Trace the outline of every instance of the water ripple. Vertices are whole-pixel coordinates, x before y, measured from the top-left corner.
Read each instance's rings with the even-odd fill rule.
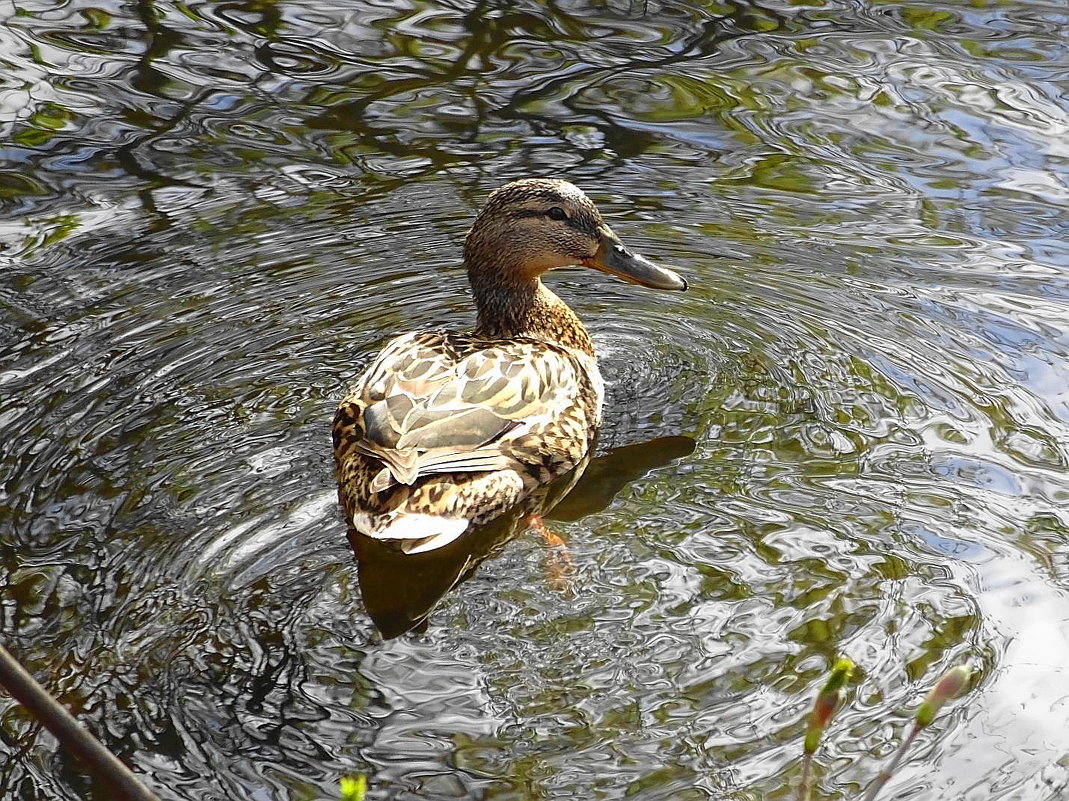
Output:
[[[777,798],[795,778],[806,709],[836,653],[851,655],[863,673],[821,752],[822,793],[855,793],[899,736],[901,714],[948,665],[968,658],[983,669],[978,689],[939,721],[891,789],[894,794],[1043,799],[1067,784],[1064,728],[1069,514],[1069,283],[1066,202],[1065,8],[1038,0],[976,4],[614,2],[586,6],[450,2],[213,4],[94,6],[75,0],[1,12],[0,169],[0,555],[0,626],[25,660],[167,799],[332,797],[340,774],[368,772],[374,797]],[[551,524],[569,542],[574,594],[561,593],[545,549],[531,536],[495,546],[438,604],[424,633],[382,642],[364,609],[334,494],[327,422],[346,386],[388,338],[407,329],[469,326],[473,318],[458,257],[466,228],[486,194],[511,177],[561,173],[587,188],[630,246],[687,274],[692,291],[668,297],[574,270],[549,279],[592,328],[609,391],[597,487]],[[78,770],[5,705],[3,792],[15,798],[92,797]],[[682,441],[688,452],[629,458],[630,449]]]

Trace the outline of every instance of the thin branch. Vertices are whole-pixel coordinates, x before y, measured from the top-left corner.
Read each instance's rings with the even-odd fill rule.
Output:
[[[90,733],[22,667],[4,646],[0,644],[0,684],[54,735],[60,743],[74,754],[123,801],[160,801],[124,764]]]

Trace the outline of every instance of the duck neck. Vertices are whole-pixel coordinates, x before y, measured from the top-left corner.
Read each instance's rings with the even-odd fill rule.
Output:
[[[587,331],[575,313],[536,277],[530,278],[504,274],[500,271],[480,271],[469,266],[468,273],[478,314],[474,336],[486,339],[508,339],[518,337],[538,338],[594,356],[593,343]]]

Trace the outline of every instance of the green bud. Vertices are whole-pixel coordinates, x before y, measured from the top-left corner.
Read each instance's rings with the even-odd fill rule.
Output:
[[[930,725],[944,704],[948,701],[961,695],[968,686],[973,673],[971,667],[960,665],[952,668],[942,675],[930,691],[918,709],[914,717],[916,725],[922,728]]]
[[[367,788],[367,779],[363,774],[359,774],[351,777],[344,777],[339,781],[342,797],[342,801],[363,801]]]
[[[849,659],[844,657],[840,657],[833,667],[832,672],[823,689],[824,692],[837,692],[851,677],[855,668],[855,664]]]
[[[808,754],[813,754],[817,748],[824,730],[830,722],[837,708],[840,699],[839,692],[843,686],[852,674],[855,666],[851,660],[844,658],[839,658],[833,667],[831,674],[815,700],[809,719],[804,740],[804,751]]]

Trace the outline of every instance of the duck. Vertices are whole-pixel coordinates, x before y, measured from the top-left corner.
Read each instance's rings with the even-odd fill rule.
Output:
[[[580,266],[606,273],[638,286],[670,291],[686,291],[687,280],[626,247],[581,188],[556,178],[527,178],[508,183],[489,194],[464,240],[463,259],[477,316],[471,332],[419,331],[404,333],[389,341],[340,402],[331,427],[340,501],[351,532],[389,543],[407,555],[439,549],[512,509],[540,487],[580,465],[590,452],[602,419],[604,389],[591,336],[574,311],[542,282],[542,275],[557,268]]]

